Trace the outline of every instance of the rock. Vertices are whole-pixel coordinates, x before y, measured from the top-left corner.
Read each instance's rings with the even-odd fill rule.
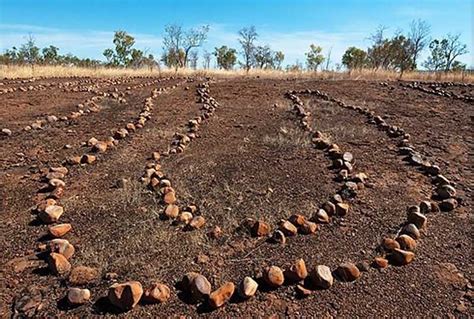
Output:
[[[328,201],[324,203],[322,209],[326,212],[328,216],[330,216],[334,215],[336,208],[335,204],[329,201]]]
[[[292,236],[296,235],[298,231],[296,227],[290,222],[285,220],[281,220],[279,223],[279,230],[283,232],[286,236]]]
[[[398,266],[406,265],[412,262],[415,256],[413,252],[407,251],[400,249],[395,249],[389,256],[389,260],[391,264]]]
[[[36,206],[36,210],[38,213],[45,210],[46,208],[50,206],[58,204],[57,203],[57,201],[55,199],[49,198],[45,200],[43,200]]]
[[[426,224],[427,220],[426,216],[425,216],[419,212],[415,211],[408,211],[407,216],[407,222],[413,224],[419,229],[423,228]]]
[[[241,282],[238,287],[238,294],[241,298],[246,299],[250,298],[255,295],[256,292],[258,288],[258,283],[250,277],[245,277]]]
[[[48,230],[50,235],[57,238],[64,236],[67,233],[72,229],[72,225],[68,223],[63,223],[65,224],[57,224],[59,225],[50,226]]]
[[[456,191],[454,187],[450,185],[443,185],[439,187],[438,187],[436,191],[437,196],[442,200],[454,197],[456,196]]]
[[[364,173],[358,173],[357,175],[356,173],[352,179],[354,182],[359,183],[365,183],[366,179],[367,181],[368,176]]]
[[[170,297],[171,293],[170,288],[167,286],[163,284],[159,283],[154,283],[147,289],[146,289],[142,297],[143,301],[147,302],[148,303],[164,303],[168,301]]]
[[[388,266],[388,260],[382,257],[375,257],[372,264],[374,268],[381,269],[387,268]]]
[[[329,267],[328,267],[324,265],[318,265],[310,272],[309,277],[310,281],[314,286],[319,288],[326,289],[330,288],[333,284],[334,281],[332,273]]]
[[[80,305],[85,303],[89,301],[91,296],[90,290],[88,289],[73,288],[69,288],[68,290],[67,297],[68,303],[72,305]]]
[[[160,157],[160,153],[158,152],[153,152],[151,158],[156,161],[159,161],[161,156]]]
[[[209,296],[211,292],[211,285],[207,279],[203,275],[195,273],[190,273],[190,278],[189,287],[190,293],[194,301],[202,300],[203,299]]]
[[[448,185],[450,185],[450,181],[443,175],[442,174],[438,174],[433,180],[433,182],[439,186]]]
[[[297,282],[305,279],[308,275],[307,269],[305,263],[303,259],[298,259],[291,265],[290,269],[286,270],[284,274],[287,279],[291,282],[292,281]]]
[[[108,145],[106,142],[98,141],[97,143],[93,145],[92,150],[93,152],[102,153],[103,153],[107,151]]]
[[[272,241],[279,244],[283,246],[284,245],[286,244],[286,237],[283,232],[279,230],[275,230],[272,236]]]
[[[185,211],[180,214],[178,218],[179,222],[186,224],[187,224],[193,219],[193,215],[189,212]]]
[[[423,215],[424,214],[432,212],[432,203],[428,201],[422,201],[419,206],[420,207],[420,211]]]
[[[273,288],[275,288],[281,286],[284,282],[284,276],[283,272],[280,267],[274,266],[273,266],[266,268],[263,274],[263,278],[266,284]]]
[[[141,283],[136,281],[128,281],[130,282],[112,284],[108,291],[108,298],[111,304],[120,309],[124,311],[128,311],[137,305],[141,298],[143,294],[143,289]]]
[[[98,140],[94,137],[90,138],[87,142],[88,147],[89,146],[94,146],[97,142],[98,144]]]
[[[439,209],[446,212],[454,210],[458,205],[458,202],[453,198],[448,198],[450,199],[443,200],[439,205]]]
[[[6,136],[10,136],[12,135],[12,131],[10,129],[4,128],[1,130],[2,135]]]
[[[49,268],[53,274],[61,276],[67,274],[71,269],[71,265],[67,259],[62,254],[51,252],[48,258],[48,264]]]
[[[63,213],[64,211],[63,207],[56,205],[49,205],[43,210],[39,212],[38,217],[45,223],[50,224],[58,221],[60,217]]]
[[[349,204],[345,203],[338,203],[337,202],[335,211],[337,216],[346,216],[349,210]]]
[[[381,245],[384,250],[388,252],[390,252],[394,250],[394,249],[398,249],[400,248],[400,244],[395,240],[391,238],[384,238]]]
[[[261,221],[256,221],[258,222],[255,222],[251,230],[252,235],[256,237],[262,237],[266,236],[270,233],[271,229],[269,224],[265,222]]]
[[[317,231],[318,227],[318,226],[316,223],[308,221],[304,221],[306,222],[299,228],[300,233],[305,234],[313,234]]]
[[[352,163],[354,159],[352,154],[349,152],[344,152],[342,156],[342,160],[346,162]]]
[[[169,204],[173,204],[177,201],[176,196],[174,191],[172,191],[167,193],[166,193],[163,198],[164,203]]]
[[[350,282],[354,281],[359,278],[361,274],[359,270],[354,264],[350,263],[344,263],[338,267],[335,272],[337,276],[341,281],[346,282]]]
[[[306,221],[306,217],[300,214],[293,214],[289,219],[290,222],[297,227],[299,227],[303,225]]]
[[[47,181],[55,179],[57,180],[61,180],[65,177],[64,174],[63,174],[59,172],[49,172],[45,177]],[[64,183],[63,180],[62,182]]]
[[[420,238],[421,236],[421,235],[416,225],[412,224],[407,224],[402,228],[400,233],[402,234],[406,234],[413,238],[415,240]]]
[[[74,156],[70,157],[66,160],[67,164],[72,165],[77,165],[81,163],[81,159],[83,159],[79,156]]]
[[[68,279],[70,284],[75,285],[84,285],[92,283],[100,279],[100,273],[98,269],[90,267],[84,266],[77,266],[72,269],[69,275]]]
[[[190,228],[194,229],[198,229],[202,228],[205,224],[205,221],[204,217],[200,216],[195,216],[188,224]]]
[[[173,204],[170,204],[166,206],[164,212],[164,216],[169,219],[174,219],[178,217],[179,213],[179,208],[178,206]]]
[[[122,128],[123,129],[120,129],[115,132],[113,137],[116,139],[122,139],[126,138],[129,134],[129,133],[126,129]]]
[[[50,240],[48,244],[50,253],[51,252],[58,253],[63,255],[66,259],[70,259],[73,255],[75,253],[75,249],[73,245],[68,242],[70,241],[63,239],[61,239],[57,238],[57,239]]]
[[[329,223],[330,219],[329,215],[327,213],[324,209],[320,209],[312,216],[312,220],[319,223],[323,223],[325,224]]]
[[[49,180],[48,183],[51,187],[55,188],[60,187],[64,187],[66,186],[65,182],[60,179],[54,178],[53,178]]]
[[[224,305],[232,296],[234,292],[235,288],[235,284],[231,282],[227,282],[224,284],[219,288],[210,294],[209,299],[209,304],[211,308],[215,309],[220,307]]]
[[[85,154],[81,157],[80,162],[80,163],[87,164],[91,164],[97,160],[96,156],[89,154]]]
[[[399,244],[399,248],[403,250],[412,251],[414,251],[416,247],[416,242],[413,238],[408,235],[402,234],[404,235],[401,235],[396,238],[396,242]]]
[[[298,284],[295,289],[298,296],[302,297],[306,297],[312,294],[314,292],[306,288],[302,285]]]

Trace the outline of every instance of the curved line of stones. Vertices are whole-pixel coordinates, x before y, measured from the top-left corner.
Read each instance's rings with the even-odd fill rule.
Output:
[[[63,90],[63,92],[90,92],[98,88],[102,85],[118,85],[133,81],[135,79],[144,77],[126,77],[128,78],[112,79],[100,79],[100,80],[92,78],[86,79],[81,79],[76,81],[72,81],[31,85],[27,87],[22,86],[13,88],[8,88],[0,89],[0,95],[19,91],[23,92],[32,91],[43,91],[49,89],[58,88]],[[24,80],[10,83],[6,85],[18,84],[31,83],[31,80]],[[91,85],[87,85],[79,86],[82,84],[93,84]],[[53,77],[48,79],[55,79]]]
[[[399,86],[403,88],[408,88],[421,91],[422,92],[435,95],[451,98],[453,98],[467,102],[474,102],[474,97],[465,95],[458,94],[441,89],[443,87],[454,86],[459,85],[457,86],[471,87],[471,85],[465,84],[460,83],[455,85],[444,85],[441,83],[425,83],[431,88],[424,87],[424,82],[413,82],[409,83],[399,82]],[[388,83],[382,82],[379,84],[386,87],[389,87]]]
[[[69,172],[68,168],[64,166],[58,167],[50,167],[43,177],[44,187],[38,191],[44,194],[43,200],[42,198],[34,210],[37,215],[37,220],[42,223],[51,225],[48,229],[48,236],[53,239],[38,246],[38,257],[47,261],[48,267],[52,273],[58,276],[65,276],[71,272],[71,264],[69,260],[75,252],[74,246],[67,240],[62,238],[65,235],[72,229],[71,224],[57,224],[65,209],[59,203],[64,194],[65,184],[64,179]],[[153,106],[152,99],[157,97],[161,94],[169,92],[167,88],[153,89],[151,96],[145,100],[143,109],[137,121],[137,126],[142,128],[151,113],[150,112]],[[90,291],[86,289],[72,288],[68,292],[69,301],[73,302],[78,295],[86,296],[87,301],[90,297]],[[89,269],[88,267],[80,266],[84,269]],[[145,118],[142,124],[141,118]],[[176,88],[176,84],[171,88]]]
[[[145,88],[163,81],[174,79],[171,76],[170,78],[158,79],[144,83],[142,83],[132,86],[127,87],[123,92],[119,92],[118,88],[109,89],[108,92],[103,92],[96,88],[92,88],[85,90],[96,95],[90,98],[89,98],[83,102],[76,105],[78,110],[71,112],[69,116],[64,116],[58,117],[54,115],[48,115],[40,119],[36,120],[22,129],[22,131],[43,130],[47,127],[43,126],[47,124],[51,127],[58,121],[65,122],[74,120],[87,114],[97,113],[100,112],[101,108],[96,102],[100,102],[104,98],[110,98],[115,100],[119,103],[126,103],[125,95],[132,95],[132,90],[139,88]],[[2,135],[7,136],[12,136],[12,130],[4,128],[2,131]],[[113,83],[123,84],[123,81],[116,81]]]
[[[210,96],[209,83],[205,82],[197,85],[196,91],[198,98],[197,103],[202,104],[200,110],[202,111],[200,115],[188,121],[186,125],[187,131],[185,134],[176,132],[168,150],[162,154],[158,151],[152,153],[151,159],[154,160],[147,163],[144,173],[140,180],[145,185],[151,190],[158,192],[161,197],[161,201],[165,206],[163,211],[160,216],[162,220],[171,220],[173,224],[182,226],[183,231],[201,229],[206,223],[206,221],[197,205],[191,204],[180,208],[177,202],[176,190],[172,187],[172,183],[169,177],[163,173],[160,162],[161,156],[172,156],[176,154],[184,152],[194,139],[200,137],[198,133],[200,124],[204,122],[213,115],[220,104],[214,98]],[[216,235],[221,231],[217,225],[214,231]]]
[[[414,257],[414,251],[416,246],[416,242],[421,236],[420,229],[424,228],[427,222],[426,213],[445,211],[453,211],[458,205],[456,198],[456,191],[452,184],[445,176],[441,174],[439,166],[431,163],[425,159],[410,143],[410,135],[406,133],[402,128],[388,124],[381,116],[377,116],[374,112],[366,108],[350,105],[344,102],[319,91],[304,90],[299,92],[301,94],[308,94],[313,95],[324,100],[332,102],[343,108],[355,111],[366,116],[368,124],[374,125],[380,130],[386,133],[391,139],[399,139],[398,146],[399,153],[409,165],[417,167],[425,174],[432,177],[432,182],[435,186],[431,197],[434,201],[428,199],[423,201],[418,205],[409,206],[407,210],[407,220],[402,225],[401,229],[397,232],[395,240],[386,236],[378,249],[379,251],[386,252],[395,264],[404,265],[411,262]],[[374,262],[380,262],[380,259]]]

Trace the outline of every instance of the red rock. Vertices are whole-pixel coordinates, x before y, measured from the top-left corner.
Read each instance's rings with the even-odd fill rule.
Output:
[[[308,274],[305,263],[303,259],[297,259],[291,266],[286,272],[285,270],[285,277],[290,281],[299,281],[304,280],[307,276]]]
[[[151,287],[145,290],[145,291],[142,298],[145,302],[150,303],[164,303],[169,300],[171,294],[170,289],[169,287],[163,284],[159,283],[153,283]]]
[[[301,226],[299,230],[300,230],[300,233],[305,234],[312,234],[316,232],[318,228],[318,225],[315,223],[308,221],[304,221],[306,222],[302,225]]]
[[[284,276],[283,272],[279,267],[275,266],[272,266],[265,269],[263,276],[264,281],[271,287],[275,288],[281,286],[284,282]]]
[[[408,235],[407,235],[404,234],[397,237],[396,240],[399,245],[398,249],[399,248],[403,250],[412,251],[414,251],[416,248],[416,242],[413,238]]]
[[[256,237],[260,237],[267,236],[270,232],[271,230],[270,225],[262,221],[258,221],[256,222],[255,222],[252,228],[252,235]]]
[[[290,222],[294,225],[298,227],[302,226],[306,221],[306,217],[300,214],[293,214],[289,219]]]
[[[285,220],[281,220],[279,223],[279,230],[283,232],[286,236],[292,236],[296,235],[298,231],[296,227],[290,222]]]
[[[67,259],[61,254],[52,252],[49,256],[48,261],[49,268],[53,274],[62,276],[63,275],[68,274],[71,269],[71,265]]]
[[[380,269],[387,268],[388,266],[388,260],[382,257],[375,257],[372,264],[373,264],[374,267]]]
[[[173,219],[177,218],[179,214],[179,208],[178,206],[173,204],[170,204],[166,206],[164,212],[164,216],[166,216],[166,218]]]
[[[205,224],[206,221],[205,221],[204,217],[200,216],[196,216],[189,222],[188,226],[194,229],[198,229],[202,228]]]
[[[336,271],[337,276],[341,281],[348,282],[354,281],[359,278],[361,274],[359,270],[354,264],[350,263],[344,263],[337,268]]]
[[[124,283],[119,284],[119,283],[114,284],[109,288],[108,293],[108,298],[111,304],[124,311],[128,311],[137,305],[141,298],[143,294],[143,289],[141,283],[136,281],[132,281]]]
[[[60,224],[52,226],[50,226],[48,230],[50,235],[54,237],[58,238],[63,236],[71,230],[72,228],[71,224],[67,223],[63,223],[65,224]]]
[[[398,266],[406,265],[412,262],[415,256],[414,252],[407,251],[400,249],[395,249],[391,254],[389,257],[390,263],[395,265]]]
[[[235,289],[235,285],[231,282],[226,282],[226,283],[216,290],[210,294],[209,299],[209,303],[211,308],[215,309],[220,307],[224,305],[231,298],[233,294]]]

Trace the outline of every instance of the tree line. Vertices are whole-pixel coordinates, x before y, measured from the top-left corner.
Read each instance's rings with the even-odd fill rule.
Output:
[[[165,26],[163,38],[163,51],[159,59],[143,50],[135,48],[135,38],[124,31],[115,31],[113,40],[114,47],[103,50],[104,61],[79,58],[71,54],[61,55],[58,48],[52,45],[41,49],[36,46],[34,38],[30,35],[26,42],[18,48],[7,49],[0,57],[0,64],[57,65],[72,65],[88,67],[105,66],[109,67],[150,68],[158,67],[162,64],[171,69],[188,68],[197,69],[200,49],[207,39],[210,26],[206,25],[196,28],[186,29],[176,23]],[[363,69],[388,70],[403,73],[407,71],[417,70],[420,66],[433,71],[458,71],[466,69],[466,65],[457,60],[459,56],[468,53],[466,44],[461,43],[459,34],[449,34],[439,39],[431,39],[430,34],[430,27],[425,21],[413,20],[407,33],[396,31],[394,35],[386,37],[386,27],[380,27],[369,37],[370,45],[366,50],[355,47],[348,47],[342,57],[341,64],[336,64],[336,69],[340,70],[343,65],[347,70]],[[238,66],[248,72],[252,69],[265,69],[282,70],[285,57],[283,51],[273,51],[268,43],[263,45],[258,42],[259,35],[253,25],[239,30],[238,35],[239,48],[232,48],[225,45],[216,48],[211,52],[204,50],[201,56],[203,69],[209,69],[213,55],[218,69],[232,70]],[[286,71],[329,69],[331,50],[325,55],[322,47],[311,43],[305,55],[305,64],[298,62],[286,66]],[[429,50],[428,58],[424,61],[420,62],[422,51]]]

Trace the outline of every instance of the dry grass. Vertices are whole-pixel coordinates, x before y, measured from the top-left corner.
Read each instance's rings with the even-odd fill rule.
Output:
[[[248,74],[243,70],[234,70],[230,71],[211,69],[213,70],[203,70],[181,69],[177,71],[170,69],[155,69],[151,70],[147,68],[139,69],[105,68],[106,67],[92,68],[69,67],[63,66],[12,66],[0,65],[0,78],[13,78],[64,77],[82,76],[85,77],[110,77],[133,76],[169,76],[173,75],[186,76],[211,76],[223,78],[240,77],[246,77],[246,76],[277,79],[282,78],[307,78],[335,80],[343,79],[364,80],[396,80],[400,78],[400,74],[395,72],[389,71],[359,70],[350,72],[310,72],[306,71],[296,72],[288,72],[276,70],[251,70]],[[464,72],[451,73],[419,72],[409,72],[404,74],[402,79],[407,80],[438,81],[448,81],[474,83],[474,73]]]
[[[286,149],[294,147],[306,147],[310,145],[310,141],[307,135],[305,135],[302,131],[298,129],[281,127],[277,135],[273,135],[271,136],[267,135],[263,137],[263,143],[268,146],[272,148],[279,149]]]

